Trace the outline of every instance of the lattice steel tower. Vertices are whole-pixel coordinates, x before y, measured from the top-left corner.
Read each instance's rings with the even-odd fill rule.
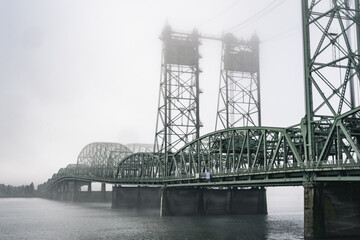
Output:
[[[199,113],[199,54],[199,47],[200,43],[198,33],[195,29],[191,34],[180,33],[172,31],[170,26],[166,26],[162,33],[161,40],[163,41],[162,58],[162,69],[157,120],[155,137],[154,152],[165,153],[173,153],[186,143],[194,139],[199,137],[200,124]]]
[[[360,13],[358,0],[324,0],[312,1],[302,0],[304,49],[305,87],[306,115],[302,122],[302,127],[305,143],[305,153],[307,162],[311,165],[317,160],[317,166],[323,162],[330,162],[338,165],[356,160],[360,155],[360,137],[359,102],[360,56],[359,52],[360,46]]]
[[[239,127],[242,126],[261,126],[260,98],[260,85],[259,62],[259,39],[254,35],[250,41],[238,40],[231,34],[227,34],[223,37],[222,44],[222,55],[220,79],[217,113],[216,124],[215,129]]]

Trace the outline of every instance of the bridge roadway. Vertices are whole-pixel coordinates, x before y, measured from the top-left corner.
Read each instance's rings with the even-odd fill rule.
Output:
[[[360,181],[360,165],[350,165],[339,167],[335,165],[318,168],[313,168],[309,167],[292,169],[263,171],[259,170],[239,173],[219,174],[213,174],[209,180],[204,173],[198,177],[194,175],[192,176],[165,177],[153,178],[127,178],[121,179],[71,175],[58,177],[51,182],[44,191],[48,190],[63,182],[81,181],[82,182],[94,182],[111,184],[116,185],[131,185],[143,187],[161,187],[165,185],[168,187],[186,187],[184,186],[195,187],[237,186],[246,187],[273,186],[302,186],[305,184],[320,182],[339,182]]]

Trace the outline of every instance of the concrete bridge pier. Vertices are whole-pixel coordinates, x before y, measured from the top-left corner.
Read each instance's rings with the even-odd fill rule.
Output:
[[[334,238],[338,239],[347,238],[353,238],[360,237],[360,183],[356,182],[343,182],[339,183],[327,183],[305,184],[304,187],[304,233],[305,239],[325,239]]]
[[[81,192],[81,186],[83,186],[79,183],[81,182],[76,181],[72,182],[71,183],[71,201],[76,202],[79,200],[80,190]]]
[[[101,187],[100,191],[94,191],[92,187],[92,183],[90,182],[79,182],[79,180],[76,184],[80,186],[76,188],[78,190],[74,191],[76,198],[74,198],[74,201],[81,202],[110,202],[111,200],[111,192],[106,192],[106,185],[105,183],[101,183]],[[87,188],[85,191],[81,191],[81,186],[85,186],[86,184]]]
[[[161,193],[160,216],[187,215],[217,215],[240,214],[267,214],[266,190],[262,188],[240,189],[236,188],[220,189],[198,188],[162,188]]]
[[[114,186],[112,193],[112,208],[119,208],[142,209],[159,209],[160,205],[160,187],[130,187]]]
[[[50,199],[54,200],[58,200],[62,201],[63,199],[63,193],[64,189],[63,184],[58,184],[52,189],[51,190],[49,196]]]
[[[106,189],[106,183],[101,183],[101,197],[105,202],[107,200]]]

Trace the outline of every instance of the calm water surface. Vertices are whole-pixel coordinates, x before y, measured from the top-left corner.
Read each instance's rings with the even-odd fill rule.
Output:
[[[159,217],[159,211],[141,212],[111,209],[111,204],[61,202],[35,198],[33,199],[0,199],[0,240],[15,239],[90,239],[161,240],[169,239],[194,240],[204,239],[215,240],[224,240],[239,239],[243,240],[260,239],[303,239],[303,217],[302,206],[285,207],[281,204],[277,207],[270,209],[268,216],[255,215],[200,217]]]

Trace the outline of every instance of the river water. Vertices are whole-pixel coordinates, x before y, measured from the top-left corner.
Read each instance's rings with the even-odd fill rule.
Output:
[[[112,239],[135,240],[164,240],[168,239],[175,240],[228,240],[237,239],[241,240],[262,239],[287,239],[303,239],[303,209],[302,200],[280,197],[275,195],[269,198],[268,193],[268,215],[211,216],[197,217],[159,217],[159,211],[140,212],[127,210],[119,210],[111,209],[111,203],[82,203],[62,202],[36,198],[28,199],[0,199],[0,240],[15,239]]]

